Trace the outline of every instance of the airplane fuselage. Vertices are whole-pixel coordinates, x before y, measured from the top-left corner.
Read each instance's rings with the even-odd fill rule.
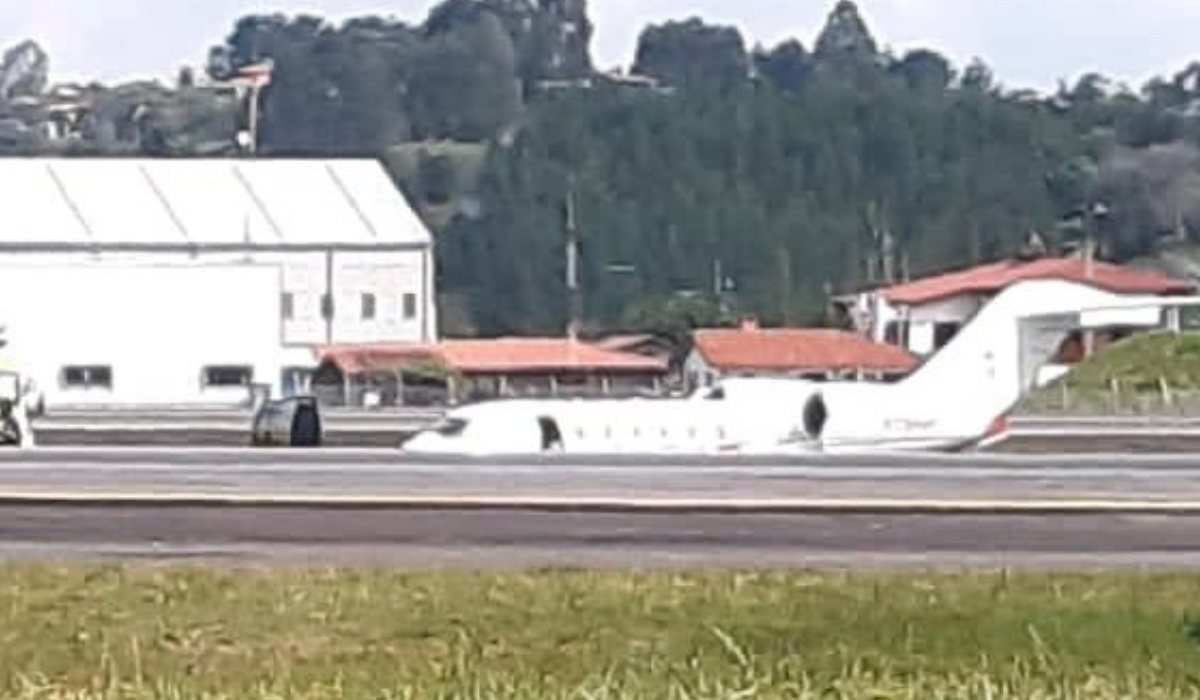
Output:
[[[931,436],[927,420],[898,415],[891,419],[885,414],[861,417],[870,423],[869,438],[822,440],[823,418],[809,410],[814,399],[840,385],[785,380],[734,380],[686,399],[616,399],[512,400],[488,402],[451,410],[440,424],[423,432],[404,445],[407,452],[480,455],[525,455],[548,454],[589,455],[648,454],[712,456],[729,455],[781,455],[840,450],[956,449],[983,435]],[[889,428],[877,430],[876,421]]]

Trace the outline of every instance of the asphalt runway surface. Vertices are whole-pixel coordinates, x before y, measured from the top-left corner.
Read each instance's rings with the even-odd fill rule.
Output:
[[[1189,456],[880,455],[758,459],[612,457],[564,460],[416,459],[393,450],[47,449],[27,453],[0,451],[0,557],[17,560],[127,560],[386,565],[417,568],[642,567],[984,566],[1079,567],[1140,566],[1200,568],[1200,458]]]
[[[368,509],[350,511],[303,508],[258,509],[75,507],[8,507],[0,508],[0,556],[10,560],[67,561],[138,561],[369,566],[392,566],[426,569],[507,570],[535,567],[656,568],[970,567],[999,566],[1022,568],[1163,567],[1191,570],[1200,566],[1200,517],[1118,516],[979,516],[756,514],[630,514]]]
[[[1151,503],[1200,502],[1200,458],[1184,455],[897,455],[748,458],[641,457],[631,456],[552,459],[510,459],[416,458],[394,450],[108,449],[47,449],[28,452],[0,451],[0,496],[38,495],[43,497],[82,498],[236,499],[245,501],[317,499],[322,502],[405,501],[433,500],[451,503],[494,501],[550,504],[592,501],[678,503],[694,501],[756,504],[823,501],[954,502],[975,501],[1111,501]]]

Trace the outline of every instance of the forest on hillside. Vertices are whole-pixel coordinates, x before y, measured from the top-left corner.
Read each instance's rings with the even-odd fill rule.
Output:
[[[820,323],[831,294],[925,272],[1018,254],[1034,232],[1053,250],[1074,244],[1084,232],[1097,238],[1102,256],[1119,261],[1152,256],[1200,236],[1200,63],[1135,89],[1089,74],[1049,95],[1007,89],[982,60],[958,67],[931,48],[895,55],[880,47],[852,1],[837,1],[816,40],[749,47],[737,30],[690,17],[645,28],[628,74],[600,73],[589,55],[591,31],[585,0],[445,0],[419,26],[366,17],[335,25],[310,15],[243,17],[208,59],[214,77],[268,58],[274,62],[274,83],[263,93],[260,155],[380,157],[437,234],[443,331],[453,335],[562,332],[569,312],[565,285],[569,225],[581,239],[583,310],[586,327],[630,330],[720,323],[749,312],[772,324]],[[153,111],[139,123],[137,149],[157,155],[194,155],[187,129],[226,123],[217,119],[155,119]],[[0,65],[0,120],[7,85]]]

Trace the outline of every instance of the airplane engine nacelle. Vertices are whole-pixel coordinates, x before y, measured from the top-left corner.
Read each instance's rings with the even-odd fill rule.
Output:
[[[804,403],[803,414],[804,429],[808,439],[825,447],[850,441],[873,440],[887,436],[890,432],[887,417],[891,415],[903,416],[911,413],[913,408],[903,403],[905,397],[894,392],[891,386],[861,383],[826,385],[815,393]]]

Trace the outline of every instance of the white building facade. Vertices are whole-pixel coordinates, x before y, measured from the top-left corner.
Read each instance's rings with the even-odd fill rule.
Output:
[[[300,392],[316,363],[315,347],[329,344],[426,343],[437,341],[432,237],[380,165],[373,161],[255,160],[22,159],[0,159],[0,294],[0,323],[7,325],[10,342],[46,394],[48,407],[83,405],[219,405],[246,400],[252,391],[276,396]]]

